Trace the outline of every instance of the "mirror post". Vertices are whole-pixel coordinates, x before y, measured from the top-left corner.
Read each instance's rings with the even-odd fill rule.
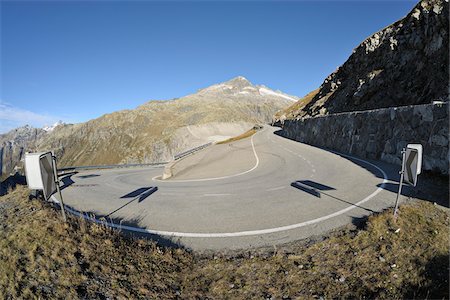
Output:
[[[398,211],[398,204],[399,198],[401,194],[402,187],[404,174],[405,166],[405,161],[406,149],[403,149],[401,153],[402,153],[402,167],[400,173],[399,189],[397,195],[395,205],[394,213],[394,217],[395,221],[397,219]]]

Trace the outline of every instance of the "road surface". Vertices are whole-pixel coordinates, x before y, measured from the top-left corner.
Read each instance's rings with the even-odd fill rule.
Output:
[[[392,185],[388,179],[398,177],[398,169],[382,163],[366,161],[345,156],[280,137],[276,133],[278,128],[267,126],[250,138],[228,144],[212,146],[182,160],[174,168],[174,177],[165,181],[159,180],[163,168],[134,168],[84,171],[64,178],[63,196],[65,203],[76,210],[103,217],[117,226],[139,232],[146,232],[168,243],[173,243],[195,250],[207,250],[240,249],[281,244],[321,234],[350,223],[360,218],[393,205],[396,193],[385,190],[386,185]]]

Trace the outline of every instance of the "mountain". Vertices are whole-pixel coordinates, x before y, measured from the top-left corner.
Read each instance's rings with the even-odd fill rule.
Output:
[[[177,153],[206,143],[240,134],[249,129],[256,123],[265,123],[270,122],[274,113],[298,100],[298,97],[288,95],[281,92],[272,90],[264,86],[254,85],[243,77],[237,77],[228,81],[202,89],[195,93],[181,98],[163,101],[150,101],[132,110],[118,111],[84,123],[69,125],[65,124],[58,126],[39,140],[38,145],[39,150],[54,150],[59,159],[60,166],[90,165],[168,161]]]
[[[298,101],[298,97],[289,95],[282,92],[278,90],[274,91],[270,89],[263,85],[252,85],[245,77],[239,76],[226,82],[214,85],[199,91],[198,95],[204,96],[219,97],[247,99],[250,97],[261,97],[259,101],[269,101],[274,100],[285,99],[293,102]]]
[[[0,181],[9,176],[17,168],[21,168],[24,155],[26,151],[33,151],[37,149],[36,145],[39,139],[45,135],[45,131],[41,129],[35,128],[28,126],[23,126],[25,127],[16,128],[5,134],[0,134]]]
[[[44,126],[42,129],[47,132],[49,132],[53,131],[56,127],[61,125],[65,125],[65,123],[60,120],[61,121],[57,121],[57,122],[50,126]]]
[[[449,91],[449,7],[448,0],[424,0],[419,2],[407,16],[367,38],[356,48],[346,62],[324,80],[318,91],[314,92],[313,97],[304,97],[300,102],[276,114],[276,119],[293,118],[360,110],[366,110],[387,107],[430,103],[435,100],[448,101]]]

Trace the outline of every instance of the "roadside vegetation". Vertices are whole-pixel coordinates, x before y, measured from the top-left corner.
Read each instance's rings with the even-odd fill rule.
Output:
[[[250,129],[244,133],[235,137],[230,138],[219,142],[216,144],[224,144],[236,141],[247,138],[251,136],[257,132],[257,130],[255,129]]]
[[[320,89],[319,88],[317,89],[312,91],[293,104],[286,108],[275,113],[275,118],[279,120],[283,115],[288,119],[292,119],[298,112],[308,105],[318,93]]]
[[[363,229],[347,228],[311,245],[296,244],[269,251],[259,251],[228,254],[195,255],[186,250],[161,247],[148,240],[125,237],[118,232],[71,217],[68,223],[62,223],[60,213],[47,203],[37,200],[28,201],[26,188],[18,186],[15,190],[0,198],[0,298],[64,298],[68,299],[81,298],[212,298],[273,298],[278,299],[307,298],[328,299],[332,298],[449,299],[449,212],[427,202],[415,201],[400,207],[400,217],[395,223],[390,210],[369,218]]]

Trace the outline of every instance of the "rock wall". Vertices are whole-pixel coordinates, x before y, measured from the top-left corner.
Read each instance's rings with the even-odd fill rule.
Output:
[[[326,78],[313,98],[308,104],[295,107],[285,114],[287,118],[303,117],[307,115],[313,116],[400,106],[427,104],[433,100],[448,101],[449,55],[449,5],[448,0],[422,0],[402,19],[372,35],[355,48],[346,62]]]
[[[443,174],[448,174],[450,156],[449,151],[449,107],[448,103],[418,105],[412,106],[386,108],[366,111],[334,114],[296,120],[285,120],[281,135],[291,139],[316,146],[371,159],[381,160],[390,163],[401,165],[401,150],[409,143],[420,143],[424,146],[423,163],[423,170],[437,172]]]

